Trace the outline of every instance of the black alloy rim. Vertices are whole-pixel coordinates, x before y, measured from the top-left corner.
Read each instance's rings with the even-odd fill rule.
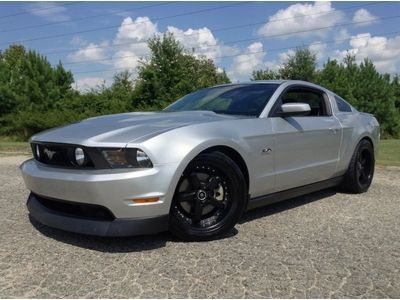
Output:
[[[372,176],[372,163],[371,154],[367,149],[364,149],[359,153],[358,158],[356,164],[356,172],[358,180],[360,184],[365,184],[369,182]]]
[[[228,213],[231,205],[230,196],[230,187],[225,175],[213,166],[203,164],[195,166],[184,172],[179,185],[176,197],[176,208],[178,213],[185,223],[193,227],[200,229],[205,228],[209,229],[211,227],[218,226]]]

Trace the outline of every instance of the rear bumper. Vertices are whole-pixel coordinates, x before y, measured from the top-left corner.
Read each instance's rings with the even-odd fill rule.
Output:
[[[91,235],[108,237],[115,236],[130,236],[148,234],[154,234],[168,230],[168,215],[164,215],[156,217],[142,218],[118,218],[111,220],[97,220],[72,216],[49,208],[42,204],[32,192],[28,197],[27,205],[30,215],[38,222],[47,226],[67,231],[84,234]]]

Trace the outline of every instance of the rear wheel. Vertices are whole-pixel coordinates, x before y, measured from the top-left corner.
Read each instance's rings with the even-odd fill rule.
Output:
[[[184,240],[208,240],[227,232],[233,227],[241,216],[245,208],[246,203],[247,191],[246,183],[242,174],[238,166],[227,156],[220,152],[213,152],[200,155],[193,160],[184,171],[176,189],[170,213],[170,231],[178,237]]]
[[[373,178],[374,172],[375,161],[373,147],[371,143],[367,140],[363,139],[358,144],[350,162],[343,184],[343,187],[348,191],[354,193],[361,193],[366,192],[371,184]]]

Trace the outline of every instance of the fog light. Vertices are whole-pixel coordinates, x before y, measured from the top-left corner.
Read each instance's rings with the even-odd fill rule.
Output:
[[[82,148],[76,148],[75,151],[75,161],[78,166],[83,166],[85,163],[86,157],[84,152]]]

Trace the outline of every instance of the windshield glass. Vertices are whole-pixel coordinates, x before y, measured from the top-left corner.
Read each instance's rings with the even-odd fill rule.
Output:
[[[279,85],[280,84],[246,84],[230,85],[207,88],[187,95],[183,97],[168,107],[163,111],[169,112],[201,110],[212,111],[216,113],[236,115],[259,116],[267,103]]]

